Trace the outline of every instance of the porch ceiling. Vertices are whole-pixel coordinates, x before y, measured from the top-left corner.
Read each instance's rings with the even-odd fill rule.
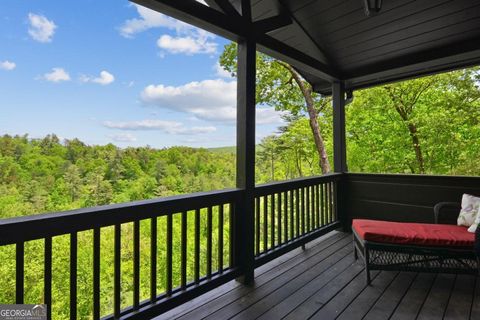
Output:
[[[384,0],[382,9],[378,15],[366,17],[362,0],[251,0],[252,23],[238,13],[244,0],[207,0],[209,7],[192,0],[132,0],[138,3],[233,40],[249,37],[256,40],[259,50],[294,65],[314,87],[317,92],[330,95],[332,81],[344,81],[347,90],[351,90],[442,71],[480,64],[480,1],[474,0]]]

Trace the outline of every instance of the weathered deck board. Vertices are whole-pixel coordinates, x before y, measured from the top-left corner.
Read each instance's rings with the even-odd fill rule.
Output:
[[[319,268],[315,267],[310,269],[296,278],[290,281],[264,298],[258,301],[253,305],[232,319],[248,319],[257,318],[291,296],[295,292],[310,285],[322,287],[333,279],[337,273],[342,271],[352,265],[353,257],[349,254],[351,250],[346,250],[344,248],[332,255],[331,264],[328,262],[324,264],[318,264]],[[273,319],[268,317],[267,317],[264,319]],[[342,257],[338,260],[336,259]]]
[[[451,294],[451,291],[455,283],[456,275],[444,274],[439,274],[436,278],[434,283],[420,311],[417,319],[422,320],[439,319],[443,319],[446,307]]]
[[[334,244],[313,257],[300,263],[280,276],[274,279],[265,285],[249,293],[238,301],[227,306],[210,315],[208,319],[219,319],[221,320],[230,318],[238,314],[270,294],[274,292],[282,294],[286,294],[298,287],[305,284],[317,274],[322,272],[326,269],[333,266],[350,251],[349,239],[344,239]],[[250,316],[244,319],[251,319]],[[284,291],[281,289],[288,289]]]
[[[364,319],[373,320],[389,319],[393,313],[397,306],[404,296],[415,278],[416,274],[412,273],[403,272],[400,273],[377,301],[375,304],[365,316]]]
[[[451,295],[449,301],[445,314],[444,318],[445,320],[454,319],[469,319],[470,315],[470,311],[472,303],[472,297],[474,292],[475,286],[475,277],[468,275],[458,275]]]
[[[339,315],[338,319],[347,320],[362,319],[368,313],[371,308],[378,300],[382,295],[394,279],[398,276],[398,272],[381,272],[379,276],[373,281],[372,280],[371,286],[366,287],[362,292],[357,298],[353,300],[349,306]]]
[[[334,232],[316,240],[306,246],[308,250],[304,251],[300,249],[295,250],[274,260],[255,270],[255,283],[251,286],[241,286],[237,281],[232,281],[219,288],[190,301],[185,304],[162,315],[157,318],[158,320],[167,319],[177,319],[183,316],[186,320],[194,313],[199,318],[206,316],[235,300],[235,295],[241,297],[269,282],[271,280],[280,275],[297,264],[309,258],[324,249],[340,240],[348,237],[348,235]],[[230,287],[224,288],[230,285]]]
[[[475,290],[472,305],[470,319],[480,319],[480,282],[478,277],[477,276],[475,283]]]
[[[418,314],[426,298],[435,279],[436,275],[429,273],[422,273],[417,276],[412,285],[402,300],[398,305],[391,318],[391,320],[414,319]]]
[[[333,232],[308,244],[306,250],[297,249],[257,269],[255,283],[249,287],[235,281],[226,284],[156,318],[157,320],[172,319],[260,319],[264,320],[275,319],[299,320],[304,319],[390,319],[394,320],[419,319],[480,319],[480,282],[475,276],[379,271],[372,271],[372,286],[366,286],[362,262],[353,258],[350,235],[339,232]]]
[[[291,295],[286,299],[282,301],[259,318],[261,319],[281,319],[285,317],[288,319],[293,319],[300,314],[304,318],[307,316],[313,315],[318,309],[322,305],[331,298],[332,293],[337,292],[339,287],[341,288],[350,282],[361,269],[359,264],[355,263],[351,264],[345,269],[341,271],[337,269],[332,269],[332,272],[337,272],[338,274],[332,277],[328,283],[321,287],[318,283],[320,279],[311,282],[303,288]],[[347,258],[354,259],[351,255]],[[294,307],[295,312],[291,313]]]
[[[334,292],[335,296],[325,305],[315,308],[315,306],[307,300],[297,311],[290,313],[299,315],[304,314],[309,315],[314,312],[312,319],[336,319],[365,288],[365,277],[364,273],[360,273],[346,286],[338,292]],[[373,280],[379,275],[379,271],[373,271],[371,274]],[[357,262],[357,266],[361,267],[361,265]]]

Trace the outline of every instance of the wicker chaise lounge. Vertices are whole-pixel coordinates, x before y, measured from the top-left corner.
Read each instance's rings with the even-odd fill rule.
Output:
[[[474,233],[468,232],[466,227],[456,225],[456,218],[458,214],[459,205],[455,203],[444,203],[436,204],[434,209],[435,217],[435,224],[421,223],[410,223],[357,219],[353,220],[352,225],[354,249],[355,258],[358,259],[358,252],[362,256],[365,264],[366,280],[369,285],[371,281],[370,270],[384,270],[455,273],[478,274],[479,270],[479,261],[476,254],[476,248],[480,249],[480,228]]]

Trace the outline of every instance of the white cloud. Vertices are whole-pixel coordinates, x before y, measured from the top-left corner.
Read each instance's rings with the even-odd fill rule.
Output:
[[[257,106],[256,113],[256,123],[260,125],[271,124],[280,124],[284,123],[284,121],[281,116],[287,113],[286,111],[276,111],[275,108],[271,107],[264,107],[258,108]]]
[[[42,78],[45,80],[52,82],[57,82],[68,81],[71,79],[69,74],[62,68],[53,68],[51,72],[49,73],[44,74]]]
[[[113,135],[109,135],[109,136],[113,141],[118,142],[133,142],[137,141],[137,138],[133,135],[129,133],[121,133],[119,134]]]
[[[28,17],[29,19],[30,27],[28,30],[28,32],[33,39],[39,42],[46,43],[51,42],[54,34],[57,27],[52,20],[48,20],[45,16],[29,13]]]
[[[130,130],[140,131],[151,130],[156,130],[164,132],[168,134],[185,135],[207,134],[216,131],[216,128],[212,126],[208,126],[202,127],[198,126],[192,127],[187,127],[183,124],[175,121],[171,121],[155,120],[148,119],[146,120],[126,122],[117,122],[107,121],[103,123],[104,126],[111,129]]]
[[[16,68],[16,64],[13,62],[7,60],[5,61],[0,62],[0,68],[1,70],[5,70],[9,71],[14,69]]]
[[[175,54],[185,54],[189,55],[198,54],[212,54],[217,52],[217,43],[211,40],[216,36],[203,30],[142,6],[134,4],[139,17],[137,18],[126,20],[119,29],[121,35],[127,38],[132,38],[134,35],[152,28],[165,28],[174,31],[176,35],[163,34],[157,41],[157,46],[164,51]],[[163,52],[159,55],[163,56]]]
[[[161,28],[159,27],[167,28],[171,30],[175,30],[177,32],[184,32],[189,29],[193,29],[194,27],[173,18],[167,16],[158,12],[142,6],[135,4],[133,6],[136,8],[139,18],[130,19],[125,21],[123,25],[119,28],[120,34],[125,37],[130,38],[136,34],[147,30],[153,28]]]
[[[219,62],[216,62],[216,63],[214,66],[215,75],[222,78],[232,78],[232,74],[226,70],[221,66]]]
[[[220,78],[215,80],[206,80],[199,82],[191,82],[181,86],[150,85],[145,88],[141,94],[141,99],[145,104],[190,114],[201,120],[227,122],[233,124],[236,118],[236,101],[237,85],[236,81],[227,81]],[[281,124],[283,121],[281,117],[282,112],[277,112],[273,107],[262,107],[257,109],[257,124]]]
[[[235,81],[227,81],[220,79],[215,80],[206,80],[199,82],[191,82],[180,86],[150,85],[145,88],[141,94],[141,100],[146,104],[192,114],[200,119],[207,120],[227,120],[234,121],[236,113],[236,92],[237,86]]]
[[[114,75],[113,75],[107,71],[104,70],[100,72],[100,76],[98,77],[91,77],[83,75],[80,77],[80,81],[85,82],[89,82],[96,83],[102,85],[107,85],[112,83],[116,80],[115,79]]]
[[[217,44],[212,41],[208,41],[208,36],[198,34],[196,37],[191,36],[181,37],[173,37],[169,35],[163,35],[159,38],[157,42],[157,46],[162,49],[174,54],[178,54],[180,53],[188,55],[201,54],[214,54],[217,50]]]

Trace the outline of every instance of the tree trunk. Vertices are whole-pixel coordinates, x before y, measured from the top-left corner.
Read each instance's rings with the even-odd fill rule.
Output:
[[[402,95],[403,91],[399,92],[402,94],[395,94],[395,92],[391,87],[387,86],[385,88],[390,96],[396,110],[400,116],[402,120],[407,126],[412,143],[415,154],[419,172],[417,173],[424,174],[425,172],[425,163],[419,137],[417,128],[416,123],[411,120],[411,116],[413,109],[421,95],[430,87],[431,83],[427,83],[418,89],[414,94],[412,98],[406,100]],[[412,165],[410,168],[413,171]]]
[[[319,157],[319,164],[323,174],[329,173],[331,169],[325,147],[324,141],[322,136],[320,132],[319,126],[317,120],[317,116],[315,111],[313,107],[313,101],[310,95],[308,100],[312,100],[312,104],[307,103],[307,107],[309,115],[309,121],[313,136],[314,136],[315,143]]]
[[[419,139],[417,132],[417,128],[415,124],[413,123],[408,123],[408,127],[409,131],[412,141],[416,156],[417,163],[419,168],[419,173],[424,174],[425,172],[424,164],[424,160],[420,144]]]
[[[295,161],[299,176],[299,177],[303,177],[302,169],[301,160],[299,156],[298,151],[299,150],[295,149]]]
[[[274,181],[275,177],[275,173],[274,160],[274,154],[272,151],[271,156],[271,181]]]
[[[325,147],[325,143],[321,134],[317,119],[317,113],[314,107],[314,101],[312,95],[312,90],[310,86],[306,86],[303,80],[296,70],[291,66],[287,64],[282,64],[291,74],[293,78],[299,87],[304,97],[306,104],[307,110],[309,117],[309,123],[311,128],[319,158],[319,165],[323,174],[329,173],[331,169]]]
[[[409,120],[409,116],[404,107],[397,105],[396,104],[395,108],[398,113],[403,121],[407,126],[412,142],[416,157],[416,159],[419,171],[418,173],[423,174],[425,173],[424,160],[417,129],[416,124]]]

